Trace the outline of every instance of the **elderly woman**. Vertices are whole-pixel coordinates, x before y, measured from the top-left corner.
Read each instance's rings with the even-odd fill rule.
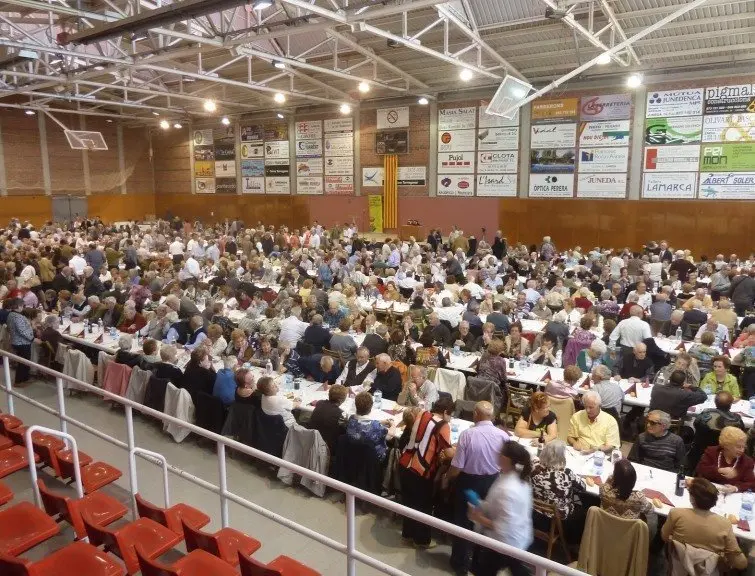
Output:
[[[520,359],[524,356],[527,356],[530,352],[528,340],[522,336],[522,326],[521,322],[517,321],[510,325],[509,330],[509,334],[504,338],[503,356],[510,358]]]
[[[268,362],[270,362],[274,371],[279,370],[280,360],[277,349],[273,348],[270,338],[263,336],[259,340],[260,348],[257,350],[249,361],[253,366],[262,367],[266,367]]]
[[[675,371],[679,370],[685,373],[685,384],[689,384],[690,387],[698,387],[700,380],[700,373],[697,362],[695,362],[691,353],[680,352],[675,358],[673,363],[659,370],[654,379],[653,384],[658,384],[660,380],[668,384],[671,374]]]
[[[568,341],[570,328],[567,323],[568,317],[565,311],[561,310],[553,315],[552,321],[547,322],[544,328],[544,332],[551,334],[556,337],[557,341],[562,345]]]
[[[157,341],[147,337],[144,341],[142,348],[143,355],[142,358],[143,362],[150,364],[156,363],[160,361],[159,350],[159,346]]]
[[[590,344],[588,348],[583,348],[577,355],[576,364],[583,372],[590,372],[595,365],[603,364],[606,365],[611,364],[610,359],[607,354],[607,346],[601,339],[595,339]]]
[[[718,446],[711,446],[706,449],[697,467],[696,474],[715,483],[724,485],[721,489],[724,493],[743,492],[755,489],[755,475],[753,471],[753,459],[744,454],[746,442],[746,434],[738,428],[726,425],[720,433]]]
[[[360,392],[355,398],[355,406],[356,414],[351,416],[347,422],[346,433],[353,440],[364,441],[372,445],[380,462],[384,461],[387,453],[386,439],[389,431],[389,422],[380,422],[369,417],[373,406],[373,396],[368,392]]]
[[[136,311],[135,307],[125,306],[123,312],[121,319],[117,327],[118,331],[129,334],[133,334],[140,330],[146,326],[146,321],[143,315]]]
[[[387,350],[388,355],[390,356],[392,361],[399,361],[408,366],[409,366],[415,363],[415,352],[406,339],[404,331],[400,328],[396,328],[391,331],[389,344]]]
[[[12,347],[14,353],[23,358],[31,360],[31,346],[33,342],[41,342],[36,337],[31,323],[27,317],[23,314],[24,306],[23,301],[19,298],[15,298],[5,303],[5,307],[10,310],[6,320]],[[18,363],[15,375],[15,383],[21,383],[25,382],[29,379],[30,368],[28,364]]]
[[[749,324],[741,333],[738,337],[734,342],[732,346],[735,348],[745,348],[751,346],[755,346],[755,324]]]
[[[425,331],[419,338],[420,347],[415,350],[415,360],[416,364],[424,366],[441,367],[445,367],[447,362],[442,349],[434,345],[434,339],[430,331]]]
[[[235,377],[236,389],[234,395],[234,402],[240,404],[251,404],[261,408],[261,394],[257,389],[254,374],[250,369],[242,368],[235,372]]]
[[[249,345],[246,333],[242,330],[238,329],[234,329],[231,334],[231,340],[226,350],[225,354],[235,356],[239,362],[244,362],[250,359],[253,353],[253,349]]]
[[[210,348],[209,348],[211,356],[216,357],[223,355],[226,350],[228,345],[223,335],[223,330],[221,326],[217,324],[210,324],[207,329],[207,340],[209,343]]]
[[[295,419],[292,410],[300,407],[300,401],[296,400],[292,401],[278,394],[279,389],[272,377],[264,376],[257,381],[257,388],[262,395],[261,402],[261,406],[264,413],[270,416],[280,415],[285,425],[290,428],[295,423]]]
[[[155,377],[170,380],[176,387],[180,386],[183,378],[183,372],[175,365],[177,360],[177,350],[175,346],[168,344],[164,344],[160,346],[159,356],[161,361],[153,365],[152,370]]]
[[[186,389],[190,394],[196,406],[199,391],[211,396],[214,386],[216,373],[213,367],[211,359],[207,350],[204,346],[199,346],[192,351],[190,360],[186,365],[180,387]]]
[[[557,345],[556,338],[551,334],[546,333],[542,336],[540,346],[529,356],[529,360],[534,363],[552,367],[560,368],[562,364],[562,352]]]
[[[521,438],[543,439],[546,443],[557,438],[558,432],[556,415],[550,409],[550,404],[548,396],[544,392],[538,391],[532,394],[529,402],[529,406],[522,408],[521,414],[515,426],[514,434]]]
[[[133,339],[131,335],[127,334],[123,334],[119,337],[118,344],[118,349],[114,357],[115,362],[127,365],[133,367],[139,363],[140,357],[138,354],[131,352],[133,345]]]
[[[575,398],[579,396],[579,391],[575,385],[582,379],[583,374],[579,367],[575,365],[571,365],[564,369],[563,381],[553,380],[548,380],[544,391],[547,395],[556,398]]]
[[[437,385],[427,378],[427,367],[414,365],[410,369],[410,378],[403,386],[403,388],[397,399],[397,403],[403,406],[422,406],[428,410],[439,399],[439,393]]]
[[[212,395],[220,399],[224,406],[229,406],[234,402],[235,398],[236,383],[234,369],[237,364],[236,358],[232,356],[227,356],[223,358],[223,368],[217,372],[213,388]]]
[[[634,490],[637,478],[635,469],[631,462],[625,458],[615,462],[613,474],[600,487],[601,508],[612,514],[625,519],[642,519],[653,512],[653,505],[641,491]]]
[[[41,332],[39,336],[40,340],[47,343],[51,346],[53,359],[55,358],[60,340],[61,336],[59,331],[60,325],[60,321],[59,316],[52,314],[44,318]]]
[[[600,296],[600,300],[596,306],[600,315],[613,319],[617,318],[621,308],[619,304],[616,301],[610,290],[602,290]]]
[[[692,508],[680,507],[671,509],[661,531],[661,535],[664,541],[673,541],[699,549],[708,550],[721,557],[727,568],[741,570],[747,566],[747,558],[742,552],[734,534],[732,525],[727,518],[710,511],[716,504],[719,496],[718,490],[709,480],[702,478],[693,478],[688,483],[689,496]]]
[[[502,339],[493,339],[483,353],[478,364],[477,373],[478,377],[496,382],[505,389],[507,382],[507,361],[502,355],[504,347]]]
[[[523,446],[515,442],[505,442],[499,458],[500,475],[490,488],[484,501],[475,507],[470,505],[468,519],[481,527],[484,534],[511,546],[525,550],[532,544],[533,538],[532,509],[533,492],[530,480],[532,465],[530,454]],[[473,563],[473,573],[477,576],[495,576],[501,568],[508,567],[513,576],[523,576],[531,574],[522,561],[507,556],[503,556],[487,548],[477,547]]]
[[[554,504],[557,512],[564,526],[564,531],[568,539],[571,535],[576,542],[581,537],[584,520],[584,514],[580,508],[575,507],[575,497],[585,490],[585,485],[581,478],[570,469],[566,467],[566,443],[558,438],[546,443],[541,452],[538,463],[534,466],[531,477],[534,498],[540,501]],[[536,512],[533,518],[535,526],[544,530],[549,530],[550,520],[552,516],[548,515],[544,517]]]

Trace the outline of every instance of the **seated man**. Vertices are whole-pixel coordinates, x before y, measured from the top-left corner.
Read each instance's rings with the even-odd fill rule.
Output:
[[[236,383],[234,369],[237,365],[237,359],[232,356],[227,356],[222,359],[224,367],[216,373],[216,377],[212,393],[216,397],[222,401],[224,406],[230,406],[235,400]]]
[[[593,383],[593,390],[599,394],[602,400],[601,406],[602,410],[610,414],[619,422],[624,395],[624,393],[619,384],[616,380],[611,378],[611,370],[605,365],[599,364],[594,366],[591,372],[591,379]]]
[[[291,401],[278,393],[278,387],[274,380],[270,377],[265,376],[259,379],[257,383],[257,388],[262,395],[261,402],[261,407],[264,413],[270,416],[279,415],[282,417],[285,425],[290,428],[296,422],[292,410],[300,407],[300,400]]]
[[[452,342],[454,346],[459,346],[462,351],[472,351],[475,343],[475,337],[470,331],[470,323],[466,320],[462,320],[459,324],[457,329],[452,336]]]
[[[335,453],[336,442],[339,435],[345,431],[346,416],[340,407],[344,402],[348,395],[347,387],[337,384],[330,387],[327,400],[322,400],[318,401],[314,408],[307,426],[311,429],[318,430],[329,449],[332,457]]]
[[[381,354],[376,357],[375,361],[376,369],[365,378],[365,386],[370,386],[369,390],[373,395],[377,390],[381,391],[383,398],[390,400],[397,401],[400,392],[402,388],[402,380],[401,375],[398,369],[392,365],[391,357],[387,354]]]
[[[368,349],[362,346],[357,349],[356,354],[356,358],[347,362],[340,375],[336,380],[336,384],[340,384],[346,387],[357,386],[362,385],[366,377],[375,370],[375,366],[370,360],[370,353]]]
[[[339,370],[332,357],[321,354],[314,354],[310,356],[299,358],[299,366],[306,378],[311,381],[333,384],[337,381],[339,374]]]
[[[589,391],[583,395],[584,409],[577,412],[571,417],[568,435],[569,444],[583,453],[588,454],[599,450],[607,453],[621,446],[618,424],[614,418],[601,410],[601,397],[597,392]]]
[[[705,449],[710,446],[717,445],[720,433],[724,427],[731,426],[745,430],[742,418],[737,414],[732,413],[731,409],[734,399],[729,392],[723,391],[716,394],[715,399],[715,408],[706,409],[696,417],[694,423],[695,435],[688,456],[688,468],[694,470]]]
[[[633,351],[631,355],[626,353],[620,356],[614,370],[623,378],[632,381],[636,381],[645,380],[652,381],[655,371],[654,362],[647,356],[647,346],[643,343],[638,343],[633,346]]]
[[[676,370],[671,373],[668,383],[663,386],[659,385],[653,386],[649,406],[650,410],[660,410],[669,414],[671,418],[682,418],[686,415],[689,408],[695,405],[703,403],[707,400],[707,395],[703,390],[685,383],[686,376],[684,371]]]
[[[628,456],[629,460],[645,465],[674,472],[678,472],[685,462],[685,447],[682,438],[668,430],[671,420],[669,414],[660,410],[653,410],[648,415],[646,421],[646,431],[640,434],[634,444]]]
[[[694,337],[695,342],[701,342],[701,336],[706,332],[711,332],[715,335],[713,346],[721,348],[724,342],[729,342],[729,331],[727,327],[720,323],[712,317],[707,319],[705,324],[701,325]]]
[[[167,379],[176,386],[178,387],[183,377],[183,372],[175,365],[177,358],[177,350],[175,346],[167,344],[163,344],[160,348],[159,353],[161,361],[153,365],[152,371],[156,378]]]

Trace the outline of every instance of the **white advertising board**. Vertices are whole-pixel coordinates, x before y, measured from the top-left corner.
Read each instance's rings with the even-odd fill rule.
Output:
[[[445,153],[439,153],[437,167],[438,173],[474,173],[475,165],[475,156],[474,152],[449,152]]]
[[[437,196],[474,196],[475,184],[475,177],[472,175],[437,175]]]
[[[628,167],[629,147],[606,147],[604,148],[580,148],[579,153],[579,162],[578,169],[580,173],[601,173],[626,172]]]
[[[450,152],[475,151],[475,130],[458,130],[454,131],[438,131],[438,152]]]
[[[477,173],[482,174],[516,173],[518,165],[518,151],[486,151],[482,152],[478,152],[477,167]]]
[[[642,198],[667,199],[690,199],[695,198],[698,173],[660,173],[646,172],[643,177]]]
[[[577,197],[594,198],[622,198],[626,197],[627,182],[628,180],[626,173],[602,174],[591,174],[578,174],[577,189]]]
[[[570,148],[575,146],[577,129],[576,123],[560,123],[558,124],[547,124],[533,125],[531,128],[531,148],[535,149],[542,148]]]
[[[686,89],[680,90],[648,92],[647,98],[646,118],[661,117],[667,117],[690,116],[701,115],[703,108],[703,88],[697,89]]]
[[[644,151],[644,158],[643,171],[669,172],[692,172],[698,170],[700,154],[700,145],[690,144],[692,145],[676,146],[646,147]]]
[[[438,131],[460,130],[474,129],[476,124],[476,119],[477,111],[476,107],[464,107],[460,108],[447,108],[438,110]]]
[[[570,173],[561,173],[557,174],[530,174],[529,187],[529,197],[556,197],[569,198],[573,197],[574,187],[574,174]]]
[[[515,197],[517,194],[517,174],[478,174],[476,178],[476,187],[477,196],[488,196]]]

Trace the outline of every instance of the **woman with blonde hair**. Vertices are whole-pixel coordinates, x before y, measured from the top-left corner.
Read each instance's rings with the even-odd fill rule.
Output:
[[[755,489],[755,475],[753,471],[753,459],[744,454],[747,437],[744,431],[732,426],[725,426],[720,434],[718,446],[711,446],[706,449],[697,467],[697,475],[724,486],[720,489],[723,493],[742,492]]]
[[[492,339],[483,353],[478,364],[477,373],[478,377],[496,382],[501,386],[506,386],[507,380],[507,361],[502,355],[504,348],[504,344],[502,340],[496,338]]]

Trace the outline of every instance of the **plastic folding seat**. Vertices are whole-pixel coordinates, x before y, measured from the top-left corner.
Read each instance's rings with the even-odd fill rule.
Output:
[[[93,518],[86,511],[82,511],[82,518],[90,543],[96,546],[103,546],[105,550],[113,553],[124,561],[128,574],[132,575],[139,571],[139,566],[135,546],[141,546],[143,555],[149,558],[157,558],[182,540],[171,531],[163,526],[147,518],[141,518],[115,529],[96,524]]]
[[[122,476],[122,472],[116,468],[104,462],[93,462],[85,466],[80,465],[82,485],[85,493],[89,494],[118,479]],[[69,478],[73,479],[75,477],[72,457],[69,461],[63,458],[57,458],[61,478]]]
[[[0,433],[6,434],[7,429],[14,428],[22,425],[23,421],[16,417],[12,415],[3,412],[0,416]]]
[[[182,522],[185,539],[186,549],[190,552],[197,549],[201,549],[236,567],[239,562],[238,555],[250,556],[261,547],[261,542],[239,531],[229,527],[224,528],[212,534],[206,533],[189,526],[186,522]]]
[[[183,540],[184,534],[182,522],[184,522],[193,528],[201,528],[210,522],[210,518],[201,511],[193,507],[183,503],[176,504],[167,509],[158,507],[151,503],[145,500],[137,493],[135,497],[139,516],[143,518],[149,518],[168,528]]]
[[[141,547],[137,546],[136,550],[142,576],[238,576],[236,569],[219,558],[203,550],[195,550],[189,553],[171,565],[166,565],[146,557]]]
[[[21,502],[9,508],[0,511],[0,551],[11,556],[16,556],[54,536],[59,532],[59,526],[46,513],[29,502]]]
[[[14,443],[11,439],[6,436],[2,435],[0,435],[0,450],[4,450],[10,448],[14,445]]]
[[[0,506],[4,505],[12,499],[14,495],[13,491],[6,485],[0,481]]]
[[[57,451],[47,443],[43,441],[41,442],[34,438],[32,441],[35,453],[38,455],[42,463],[52,469],[57,477],[65,478],[62,474],[60,467],[60,459],[65,460],[71,464],[71,471],[73,462],[72,450],[66,449]],[[92,457],[80,451],[78,451],[80,467],[88,466],[92,461]]]
[[[239,554],[240,565],[239,565],[241,576],[321,576],[320,573],[306,566],[287,556],[280,556],[276,558],[268,564],[264,564],[250,557]]]
[[[128,508],[113,497],[97,491],[80,499],[74,499],[62,494],[49,490],[41,479],[37,479],[37,484],[40,491],[42,502],[46,512],[58,522],[65,521],[73,526],[77,539],[82,539],[86,537],[86,532],[82,518],[82,512],[88,513],[98,526],[106,526],[126,515]]]
[[[25,468],[29,465],[26,448],[19,446],[13,446],[15,447],[0,451],[0,478],[2,478]],[[34,454],[35,463],[39,461],[39,456]]]
[[[0,574],[7,576],[122,576],[125,572],[124,568],[107,554],[84,542],[75,542],[47,556],[43,559],[33,564],[24,559],[10,557],[0,553]]]
[[[59,438],[55,436],[45,434],[39,431],[35,431],[32,435],[32,444],[45,444],[56,450],[60,450],[65,448],[65,443]],[[6,435],[15,445],[22,446],[26,446],[26,440],[25,436],[28,427],[22,425],[12,428],[6,430]]]

